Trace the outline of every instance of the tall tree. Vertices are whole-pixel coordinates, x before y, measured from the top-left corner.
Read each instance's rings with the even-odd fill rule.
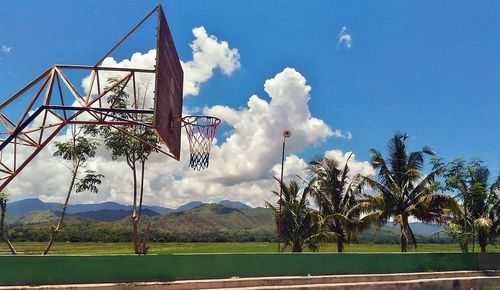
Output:
[[[290,246],[293,252],[302,252],[302,249],[306,246],[312,250],[317,250],[318,246],[318,242],[324,233],[322,231],[323,219],[318,212],[310,208],[308,198],[311,192],[311,188],[309,185],[301,190],[299,185],[296,181],[292,180],[289,185],[281,182],[282,197],[279,201],[282,207],[281,211],[270,203],[266,201],[266,206],[273,210],[277,226],[285,246]],[[280,199],[280,193],[276,191],[272,192]]]
[[[312,191],[312,195],[318,206],[323,217],[328,217],[326,226],[330,232],[335,234],[338,252],[343,252],[344,248],[344,243],[353,240],[359,232],[376,222],[379,216],[377,212],[368,214],[360,218],[360,213],[356,197],[362,188],[363,180],[360,174],[351,175],[348,163],[352,156],[352,152],[348,157],[344,164],[334,158],[328,157],[318,160],[310,161],[308,171],[313,175]]]
[[[488,188],[486,183],[482,183],[477,190],[480,193],[484,192],[485,194],[474,194],[472,199],[474,203],[473,206],[473,229],[476,234],[478,242],[480,246],[481,252],[486,252],[486,247],[489,242],[494,243],[500,232],[500,177],[499,175],[494,183]]]
[[[422,150],[408,153],[406,146],[408,135],[397,132],[388,144],[389,155],[386,160],[379,151],[371,148],[371,164],[377,171],[377,178],[368,176],[363,179],[376,191],[376,195],[366,195],[367,199],[363,204],[367,209],[379,212],[382,223],[392,219],[394,223],[400,226],[400,243],[402,252],[407,252],[408,245],[417,247],[417,241],[409,223],[409,218],[413,217],[425,223],[444,223],[450,219],[450,212],[459,210],[455,200],[450,195],[434,193],[437,188],[435,177],[441,170],[437,167],[425,176],[423,172],[424,162],[424,154],[433,154],[432,150],[427,146]]]
[[[96,193],[98,192],[98,187],[101,183],[103,176],[91,170],[85,170],[83,177],[79,177],[83,168],[84,169],[89,158],[94,158],[99,143],[88,136],[82,133],[83,128],[79,128],[75,125],[71,125],[70,129],[71,133],[71,139],[63,142],[56,142],[55,145],[57,149],[53,156],[60,157],[68,163],[67,167],[71,172],[71,179],[66,196],[58,222],[52,228],[50,238],[48,243],[42,254],[45,255],[49,252],[52,245],[57,235],[61,230],[61,229],[72,192],[75,191],[79,193],[84,191],[88,191]]]
[[[488,240],[494,241],[499,231],[499,199],[500,175],[490,184],[490,172],[488,168],[482,165],[482,161],[478,159],[472,159],[468,161],[462,158],[457,158],[445,164],[442,159],[436,159],[432,162],[443,169],[443,174],[444,183],[442,189],[445,191],[457,193],[455,197],[461,202],[461,212],[448,227],[448,233],[453,228],[454,237],[458,239],[464,252],[469,252],[469,244],[472,240],[474,246],[476,239],[479,244],[482,252],[486,251]]]
[[[141,239],[139,235],[139,224],[141,219],[144,190],[145,167],[150,154],[157,151],[155,148],[159,147],[159,141],[153,129],[146,126],[136,125],[132,126],[121,126],[103,127],[87,126],[87,132],[96,135],[100,135],[104,137],[104,143],[107,149],[111,151],[113,161],[123,158],[131,171],[133,184],[133,205],[131,217],[131,221],[133,226],[133,234],[134,252],[137,254],[147,254],[148,249],[147,245],[149,228],[148,224]],[[127,108],[131,104],[129,95],[124,89],[124,84],[113,89],[107,100],[110,107],[121,109]],[[145,107],[145,97],[141,100],[133,100],[132,105],[136,109]],[[143,121],[150,121],[150,117],[139,114],[134,114],[136,120]],[[112,119],[120,120],[124,116],[119,113],[117,117]],[[117,80],[114,78],[110,78],[107,83],[112,83]],[[147,145],[143,141],[148,143]]]
[[[17,253],[14,247],[10,241],[6,232],[5,227],[5,220],[6,212],[7,208],[8,194],[4,192],[0,192],[0,237],[8,246],[11,252],[11,254],[16,255]]]

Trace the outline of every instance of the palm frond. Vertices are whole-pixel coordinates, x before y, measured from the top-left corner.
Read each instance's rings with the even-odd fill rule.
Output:
[[[476,219],[473,223],[475,228],[478,230],[482,231],[487,232],[492,228],[493,224],[492,220],[488,218],[483,217]]]
[[[398,185],[395,180],[392,174],[393,174],[391,170],[386,163],[386,162],[381,153],[375,149],[370,149],[371,155],[371,163],[374,168],[374,169],[378,170],[378,177],[381,182],[385,187],[390,188],[398,188]]]

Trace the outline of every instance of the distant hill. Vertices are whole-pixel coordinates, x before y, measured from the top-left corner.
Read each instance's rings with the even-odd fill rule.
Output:
[[[251,207],[241,202],[228,200],[222,200],[216,204],[221,205],[227,207],[239,209],[250,209]],[[208,204],[200,201],[191,201],[179,207],[174,211],[178,212],[182,212],[190,210],[199,207],[203,205]]]
[[[159,216],[151,220],[152,227],[159,228],[166,231],[183,232],[193,232],[232,231],[250,230],[256,231],[261,230],[274,231],[274,223],[272,213],[269,209],[261,208],[238,209],[217,204],[203,204],[188,211],[172,213],[165,215]]]
[[[8,203],[8,213],[16,215],[24,215],[30,212],[45,211],[49,210],[56,211],[62,211],[62,204],[49,202],[44,202],[36,198],[31,198]],[[73,214],[93,211],[108,210],[113,210],[132,211],[132,205],[124,205],[114,202],[102,202],[104,203],[90,204],[72,204],[68,205],[67,214]],[[159,214],[169,213],[175,211],[173,209],[157,206],[144,205],[142,209],[148,209]]]
[[[393,225],[393,223],[387,223],[381,227],[368,229],[364,231],[360,234],[358,239],[365,242],[370,243],[399,243],[400,235],[400,229],[399,225]],[[438,225],[430,225],[419,222],[410,223],[411,228],[416,237],[417,241],[433,239],[437,241],[446,237],[442,235],[437,235],[436,233],[445,227]]]
[[[157,206],[145,205],[143,205],[143,210],[146,209],[147,209],[160,214],[164,214],[176,211],[174,209]]]
[[[219,202],[218,203],[218,204],[224,206],[239,209],[247,209],[251,208],[251,207],[243,203],[237,201],[223,200]]]
[[[51,202],[45,202],[37,198],[26,199],[8,203],[8,213],[12,216],[20,216],[25,215],[31,212],[49,211],[60,212],[62,209],[62,204]],[[72,214],[101,211],[106,210],[110,213],[118,215],[118,212],[111,212],[114,211],[132,211],[132,205],[125,205],[114,202],[101,202],[103,203],[89,204],[70,204],[67,209],[67,214]],[[160,214],[165,214],[177,211],[178,212],[186,211],[203,205],[204,203],[200,201],[192,201],[181,206],[175,209],[151,205],[143,205],[143,209],[147,209]],[[247,209],[251,207],[241,202],[226,200],[221,200],[218,204],[229,207],[240,209]]]
[[[37,198],[29,198],[31,199],[26,199],[18,201],[8,203],[7,208],[7,212],[11,214],[20,215],[24,215],[30,212],[38,211],[57,210],[61,210],[61,205],[57,203],[44,202]]]
[[[92,211],[111,210],[119,210],[126,211],[131,210],[131,206],[124,205],[114,202],[102,202],[104,203],[90,204],[70,204],[68,207],[67,212],[70,214],[75,214],[79,213]]]
[[[439,225],[432,225],[421,223],[410,223],[412,230],[420,235],[427,236],[435,235],[436,234],[444,229],[444,227]]]
[[[53,211],[49,210],[44,210],[46,211],[40,211],[30,212],[24,215],[20,216],[12,216],[8,215],[6,222],[7,225],[18,224],[33,224],[40,223],[57,220],[58,219],[58,215],[56,215]]]
[[[177,208],[175,211],[180,212],[186,211],[200,206],[204,204],[203,202],[199,201],[192,201],[190,202],[185,204]]]
[[[102,209],[102,210],[83,212],[68,214],[68,216],[84,218],[92,219],[96,220],[101,221],[111,222],[120,220],[127,217],[131,217],[132,211],[128,210],[121,210],[123,209],[116,210]],[[161,215],[156,212],[146,208],[147,209],[142,209],[141,216],[156,216]],[[58,217],[61,213],[57,213]]]

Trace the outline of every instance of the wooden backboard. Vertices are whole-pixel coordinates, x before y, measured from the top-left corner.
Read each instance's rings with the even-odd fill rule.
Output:
[[[160,138],[165,143],[175,159],[180,160],[181,134],[180,122],[173,123],[174,119],[182,117],[183,95],[183,71],[180,62],[163,10],[160,5],[158,12],[158,20],[157,37],[156,60],[154,107],[153,126]]]

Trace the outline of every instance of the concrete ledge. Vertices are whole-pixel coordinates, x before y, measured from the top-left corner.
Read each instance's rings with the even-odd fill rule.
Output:
[[[0,256],[0,286],[31,285],[108,283],[164,281],[241,277],[290,276],[358,274],[433,272],[440,271],[483,270],[487,269],[500,270],[500,253],[489,253],[485,254],[475,253],[464,254],[460,253],[300,253],[264,253],[252,254],[184,254],[139,256],[129,255],[99,256]]]
[[[177,290],[184,289],[280,289],[284,288],[301,289],[417,289],[481,289],[485,286],[500,286],[500,271],[455,271],[451,272],[413,273],[381,274],[355,275],[309,276],[268,277],[198,280],[167,282],[123,283],[90,284],[72,285],[53,285],[26,287],[22,286],[16,287],[10,287],[7,289],[67,289],[88,290],[142,289],[146,290],[161,289]]]
[[[392,290],[396,289],[401,290],[423,290],[434,289],[432,290],[461,289],[465,290],[474,289],[483,289],[487,287],[496,287],[500,286],[500,277],[467,277],[463,278],[451,278],[425,279],[401,281],[368,282],[354,283],[322,284],[294,285],[285,287],[288,289],[324,289],[347,290],[355,289],[360,290]],[[282,286],[266,286],[262,287],[229,288],[219,288],[221,289],[230,290],[243,289],[247,290],[278,289],[283,289]]]

